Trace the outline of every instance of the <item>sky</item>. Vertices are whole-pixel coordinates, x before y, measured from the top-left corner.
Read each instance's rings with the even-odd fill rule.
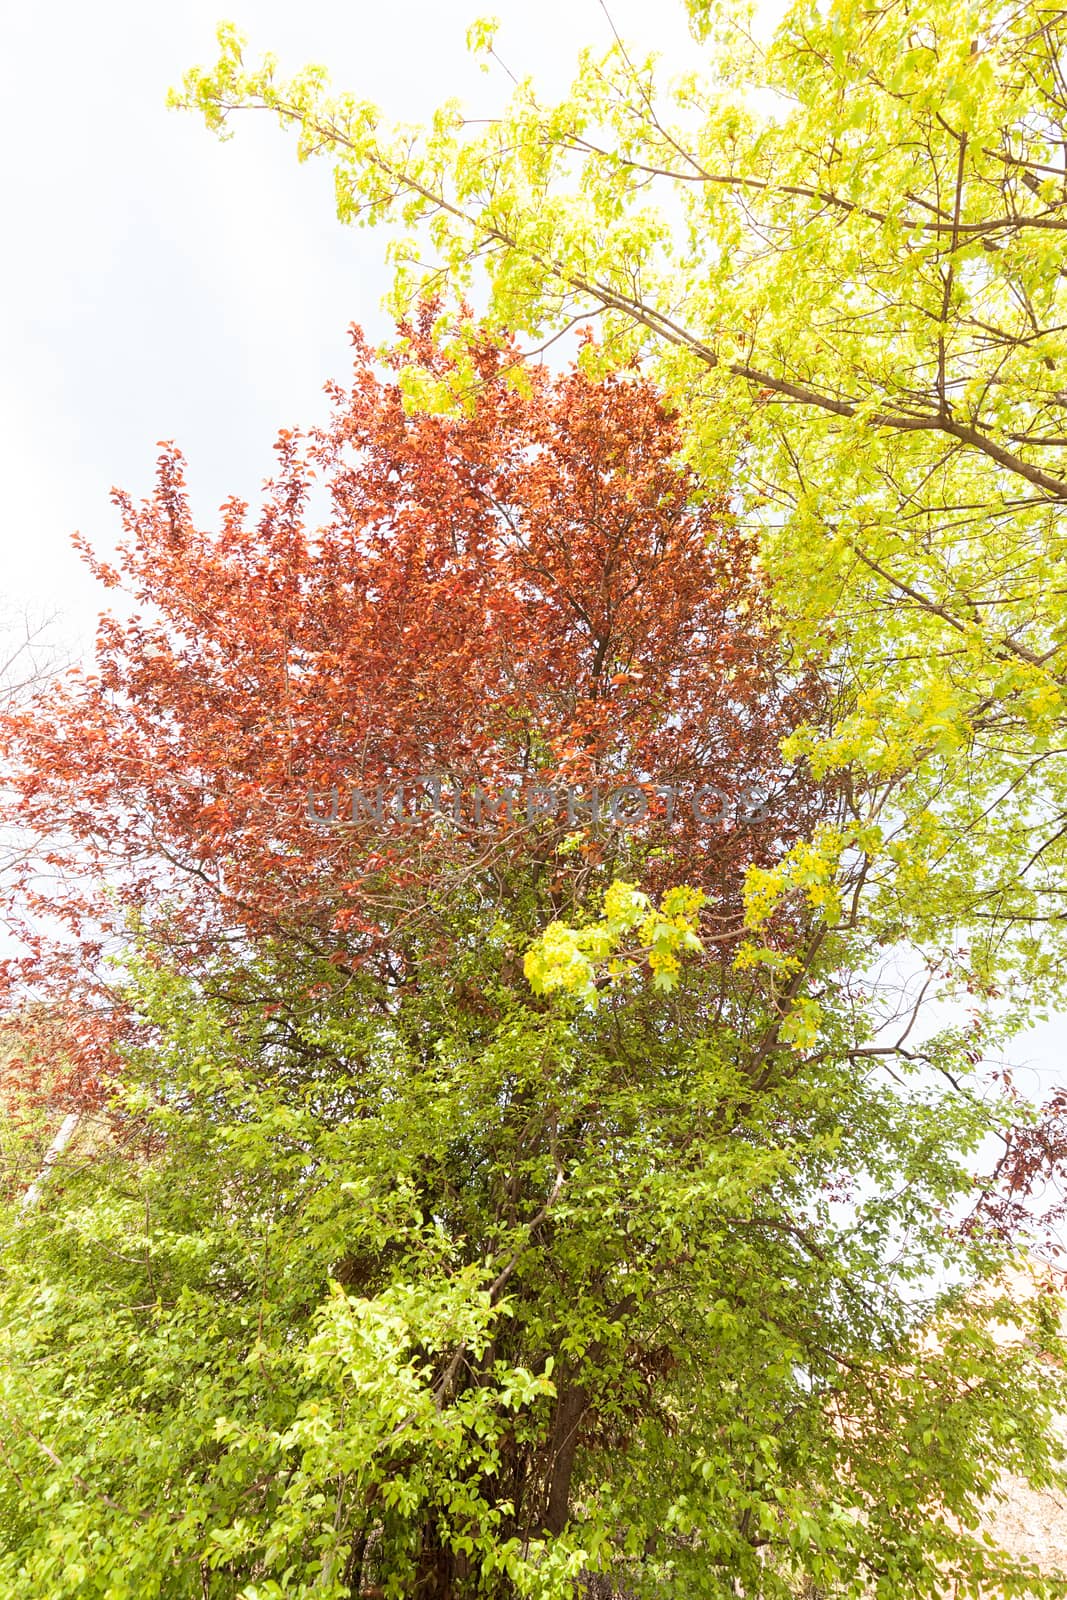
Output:
[[[149,494],[160,440],[174,440],[185,453],[195,516],[207,525],[229,494],[252,499],[273,465],[271,445],[280,427],[312,425],[326,416],[323,384],[349,374],[348,326],[359,321],[377,338],[389,330],[379,305],[387,287],[383,234],[344,229],[335,220],[329,167],[295,162],[291,141],[265,117],[248,116],[230,142],[219,143],[195,117],[166,109],[166,92],[189,66],[213,61],[215,24],[231,19],[248,38],[251,56],[272,49],[286,71],[314,61],[328,65],[336,86],[378,103],[389,118],[422,122],[442,99],[458,97],[477,110],[505,91],[482,75],[464,48],[468,24],[489,8],[502,20],[496,48],[515,75],[532,74],[546,95],[564,91],[579,46],[610,43],[610,20],[598,0],[395,0],[390,3],[251,0],[190,0],[164,7],[133,0],[9,6],[0,33],[0,131],[6,235],[0,266],[0,602],[10,612],[57,613],[56,633],[75,655],[91,640],[101,596],[70,546],[75,529],[105,554],[119,535],[110,486]],[[660,50],[669,68],[694,59],[680,3],[610,0],[611,19],[630,45]],[[1067,1023],[1056,1019],[1014,1043],[1010,1057],[1035,1095],[1060,1079]],[[764,0],[764,24],[780,9],[780,0]]]
[[[271,467],[271,445],[279,427],[310,424],[325,415],[322,385],[349,373],[347,326],[357,320],[379,336],[389,331],[379,306],[386,287],[383,234],[343,228],[335,221],[329,166],[296,163],[292,141],[264,116],[248,115],[232,141],[220,143],[195,116],[166,109],[166,92],[190,65],[214,61],[216,23],[227,17],[248,37],[251,55],[272,49],[288,70],[312,61],[328,64],[336,85],[378,103],[390,119],[421,121],[446,97],[481,103],[499,93],[468,55],[464,37],[480,0],[393,0],[388,4],[263,0],[186,0],[178,7],[110,0],[90,6],[63,0],[57,5],[8,7],[0,56],[0,118],[7,242],[0,256],[3,315],[0,351],[0,557],[3,591],[9,600],[62,609],[74,633],[92,629],[98,597],[69,547],[75,527],[102,548],[113,542],[117,524],[107,494],[114,483],[138,496],[149,491],[158,440],[174,439],[187,455],[195,512],[207,519],[229,493],[253,494]],[[578,46],[611,38],[600,0],[492,0],[502,23],[497,48],[513,72],[534,74],[548,92],[565,89]],[[680,6],[611,0],[613,21],[629,38],[680,60],[689,44]]]

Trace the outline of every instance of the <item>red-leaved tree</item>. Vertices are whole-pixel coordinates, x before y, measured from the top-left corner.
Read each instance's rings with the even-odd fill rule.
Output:
[[[177,448],[163,448],[154,495],[141,504],[116,493],[126,536],[114,565],[83,551],[100,583],[132,596],[132,611],[100,621],[94,672],[70,675],[1,725],[15,821],[41,844],[7,884],[26,954],[7,966],[12,993],[31,983],[68,996],[100,982],[98,956],[134,916],[187,962],[233,937],[295,941],[346,968],[374,957],[424,905],[427,891],[534,858],[548,864],[562,836],[576,835],[583,861],[623,855],[652,888],[679,880],[704,886],[719,937],[737,927],[745,864],[770,862],[825,809],[826,796],[781,763],[781,738],[822,703],[819,681],[782,653],[752,543],[731,517],[726,488],[702,483],[679,461],[676,427],[655,388],[635,375],[592,381],[578,370],[514,385],[508,354],[488,343],[477,351],[478,384],[462,415],[411,413],[397,380],[407,360],[449,376],[450,360],[434,346],[429,311],[383,368],[357,332],[352,387],[332,387],[333,422],[307,435],[283,431],[260,514],[230,499],[215,533],[194,523]],[[112,1025],[95,1022],[80,1053],[83,1094],[100,1087],[101,1045]],[[78,999],[79,1034],[95,1011]],[[311,510],[324,489],[329,499],[318,525]]]

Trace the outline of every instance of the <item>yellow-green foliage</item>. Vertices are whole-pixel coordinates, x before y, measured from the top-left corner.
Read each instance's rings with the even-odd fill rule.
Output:
[[[683,954],[704,949],[697,933],[698,916],[707,896],[699,889],[675,887],[665,893],[657,909],[648,896],[627,882],[615,880],[605,893],[602,917],[578,929],[553,921],[530,948],[523,961],[526,975],[535,993],[565,992],[596,1006],[599,983],[618,981],[647,959],[655,989],[669,990],[675,986]]]

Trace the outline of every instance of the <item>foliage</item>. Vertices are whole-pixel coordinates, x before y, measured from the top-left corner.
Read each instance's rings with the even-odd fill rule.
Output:
[[[845,893],[861,888],[866,917],[886,935],[940,947],[981,988],[1020,968],[1046,998],[1061,981],[1065,692],[1063,504],[1067,501],[1067,400],[1062,239],[1067,213],[1063,14],[1032,1],[1007,8],[992,0],[894,0],[873,10],[849,0],[797,0],[766,46],[755,40],[745,6],[690,0],[689,14],[708,67],[665,91],[654,60],[633,59],[620,42],[602,58],[585,51],[569,98],[547,106],[524,80],[493,122],[471,123],[449,102],[421,136],[390,132],[375,109],[350,95],[333,96],[319,67],[284,80],[272,59],[249,67],[233,27],[221,29],[219,63],[190,73],[176,103],[199,110],[222,133],[234,108],[262,107],[296,130],[301,158],[319,154],[334,163],[341,220],[390,225],[398,304],[445,280],[480,299],[489,322],[544,339],[586,315],[602,318],[597,367],[648,355],[682,413],[688,457],[712,481],[737,480],[743,518],[763,531],[762,553],[792,640],[831,654],[846,690],[836,722],[797,734],[789,748],[821,770],[862,767],[872,780],[859,804],[865,844],[844,854]],[[472,48],[491,52],[492,28],[472,29]]]
[[[221,942],[277,937],[330,958],[341,980],[365,962],[403,961],[403,929],[472,881],[495,895],[495,875],[521,856],[558,875],[564,910],[568,859],[588,868],[580,884],[611,864],[639,874],[651,890],[685,877],[703,887],[717,937],[742,930],[741,881],[750,863],[766,870],[841,799],[780,756],[781,740],[825,703],[827,686],[779,644],[751,541],[736,528],[726,503],[677,461],[678,430],[654,388],[632,374],[604,380],[536,373],[516,389],[511,356],[484,342],[474,348],[482,382],[469,408],[447,418],[408,408],[405,380],[423,370],[450,384],[458,371],[427,308],[380,370],[358,335],[352,389],[334,388],[335,420],[318,434],[281,436],[278,471],[258,518],[232,500],[215,535],[194,525],[176,450],[162,455],[156,493],[140,507],[118,495],[128,540],[110,564],[88,557],[101,582],[130,595],[128,615],[102,618],[94,673],[66,677],[0,726],[19,826],[44,842],[11,877],[10,903],[26,912],[26,958],[11,975],[64,1002],[95,973],[78,1059],[89,1096],[106,1080],[108,1044],[118,1025],[100,949],[124,939],[131,916],[193,966]],[[604,805],[594,822],[590,796],[625,792],[645,815],[628,826]],[[326,522],[312,525],[310,496],[328,496]],[[698,815],[693,802],[711,784],[719,796]],[[439,814],[432,817],[429,774],[438,774]],[[508,783],[527,787],[514,806],[502,798]],[[531,805],[554,784],[555,804]]]
[[[835,1595],[974,1593],[979,1581],[1008,1593],[1063,1593],[967,1531],[1003,1468],[1055,1481],[1047,1409],[1064,1402],[1054,1306],[1021,1313],[1027,1338],[1005,1350],[989,1325],[1009,1309],[989,1283],[979,1296],[934,1287],[931,1275],[987,1280],[1003,1254],[949,1222],[971,1185],[965,1156],[990,1128],[990,1109],[968,1092],[943,1097],[921,1073],[894,1083],[853,1053],[857,1013],[845,989],[824,1005],[821,1051],[761,1060],[760,998],[689,962],[669,996],[636,982],[607,990],[598,1007],[531,994],[474,896],[453,904],[454,968],[443,974],[429,939],[397,991],[363,973],[343,992],[264,953],[258,972],[218,958],[197,983],[169,972],[149,950],[122,980],[144,1030],[122,1080],[108,1146],[66,1162],[32,1217],[4,1221],[0,1356],[4,1443],[0,1482],[0,1583],[43,1600],[506,1595],[562,1600],[599,1570],[637,1595],[792,1595],[806,1580]],[[974,1078],[968,1040],[946,1036],[931,1057],[966,1090]]]
[[[599,983],[619,978],[633,967],[633,953],[619,947],[624,935],[635,934],[642,955],[646,950],[655,988],[670,990],[675,986],[683,952],[701,952],[704,948],[696,931],[697,919],[706,897],[703,891],[676,887],[665,894],[658,909],[637,887],[617,879],[605,893],[603,914],[597,923],[575,930],[558,921],[551,922],[525,956],[524,971],[536,994],[561,989],[595,1004]],[[608,963],[603,980],[596,971],[597,961]]]
[[[989,996],[1006,937],[1051,982],[1059,955],[1033,932],[1055,909],[1059,633],[1043,604],[1058,588],[1058,269],[1042,235],[1056,229],[1054,18],[898,0],[874,16],[842,4],[791,13],[769,53],[719,51],[709,82],[683,85],[668,129],[645,64],[585,57],[568,103],[544,109],[526,84],[491,129],[473,134],[448,107],[423,140],[382,135],[375,114],[308,73],[289,84],[245,65],[231,29],[215,72],[190,75],[185,97],[219,127],[236,106],[266,105],[336,161],[341,215],[430,229],[431,282],[489,294],[488,325],[424,302],[380,372],[358,338],[355,380],[321,434],[285,433],[261,518],[231,500],[217,536],[196,528],[171,446],[146,505],[119,496],[128,544],[100,579],[132,587],[138,613],[102,623],[96,673],[3,720],[21,824],[46,832],[60,892],[27,871],[15,891],[72,928],[69,954],[39,938],[19,972],[70,1002],[91,972],[92,1022],[125,1062],[109,1108],[111,1145],[65,1163],[32,1216],[5,1220],[0,1336],[6,1467],[0,1471],[0,1578],[44,1598],[362,1596],[369,1600],[569,1600],[598,1573],[639,1596],[1064,1594],[972,1532],[1001,1471],[1062,1484],[1049,1415],[1067,1400],[1056,1311],[1045,1297],[1007,1350],[990,1329],[1006,1247],[975,1206],[978,1150],[991,1134],[1020,1143],[1011,1100],[987,1093],[978,1024],[888,1044],[870,999],[872,959],[907,934]],[[463,825],[462,797],[516,775],[650,790],[634,829],[535,814],[477,837]],[[308,788],[377,790],[445,771],[460,811],[426,825],[357,809],[335,830],[304,810]],[[561,379],[526,367],[509,334],[552,333],[592,311],[604,334]],[[711,832],[660,804],[656,782],[722,786],[725,807]],[[99,956],[133,921],[140,959],[108,971]],[[406,303],[429,286],[401,241],[397,292]],[[108,891],[73,897],[68,875],[88,866]],[[329,495],[326,525],[308,526],[316,473]],[[636,364],[657,348],[670,403]],[[710,40],[729,18],[693,7]]]

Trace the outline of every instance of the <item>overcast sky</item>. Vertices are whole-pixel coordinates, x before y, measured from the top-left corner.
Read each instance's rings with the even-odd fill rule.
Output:
[[[336,85],[377,102],[388,117],[422,121],[439,101],[455,96],[483,108],[503,89],[482,75],[465,50],[466,27],[484,11],[501,17],[498,51],[515,74],[533,73],[547,94],[564,90],[579,46],[611,40],[601,0],[394,0],[389,3],[261,0],[186,0],[168,7],[127,0],[8,6],[0,37],[0,142],[6,227],[0,252],[0,596],[16,608],[60,610],[60,631],[75,649],[89,640],[101,599],[69,546],[75,528],[105,551],[118,534],[108,489],[117,484],[139,497],[151,489],[157,441],[173,438],[186,454],[195,514],[205,524],[230,493],[253,499],[272,466],[271,444],[280,426],[307,426],[324,417],[323,382],[348,375],[347,326],[357,320],[379,337],[388,331],[379,305],[386,286],[383,234],[342,229],[334,218],[329,167],[296,164],[291,142],[264,117],[249,116],[230,143],[218,143],[193,116],[166,110],[165,93],[189,65],[213,61],[215,24],[227,16],[249,37],[251,53],[274,50],[287,70],[312,61],[328,65]],[[682,66],[692,56],[680,3],[610,0],[611,19],[628,40]],[[1056,1022],[1018,1042],[1012,1053],[1034,1087],[1058,1080],[1067,1028]],[[764,0],[764,17],[780,10],[779,0]]]
[[[310,423],[324,414],[322,383],[348,374],[347,326],[356,319],[383,335],[384,235],[340,228],[333,215],[331,175],[327,165],[298,166],[290,139],[260,115],[243,120],[234,141],[219,143],[193,115],[166,110],[165,95],[189,65],[212,62],[219,4],[249,38],[252,52],[273,49],[287,69],[312,61],[328,64],[336,84],[377,102],[390,117],[419,121],[452,94],[484,104],[498,92],[465,51],[465,29],[486,5],[478,0],[391,0],[390,4],[246,0],[233,12],[225,0],[189,0],[166,6],[115,0],[92,4],[9,6],[0,51],[0,147],[5,153],[0,455],[4,486],[0,556],[7,595],[62,605],[74,630],[91,627],[98,601],[68,545],[74,527],[106,546],[116,533],[107,490],[115,483],[138,495],[150,489],[157,440],[174,439],[187,455],[196,514],[205,521],[232,491],[252,495],[272,465],[271,446],[278,427]],[[503,23],[497,47],[513,72],[533,72],[549,91],[564,89],[579,44],[609,41],[608,23],[598,0],[490,0]],[[678,57],[688,46],[680,6],[612,0],[612,16],[630,38]]]

